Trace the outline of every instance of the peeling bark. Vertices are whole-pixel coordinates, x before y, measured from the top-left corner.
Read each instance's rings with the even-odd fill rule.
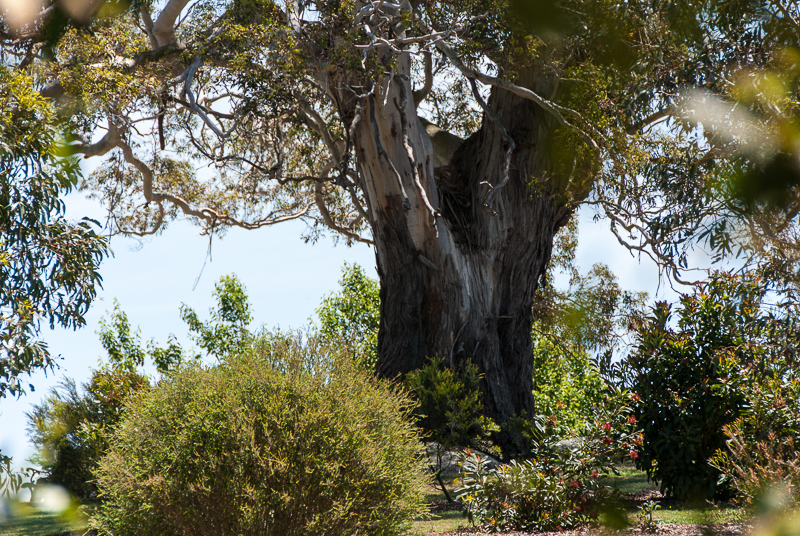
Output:
[[[502,89],[494,89],[488,104],[514,142],[509,179],[504,187],[495,191],[491,208],[484,205],[490,186],[503,183],[507,141],[493,120],[485,120],[482,128],[462,144],[451,159],[448,173],[434,174],[434,151],[424,126],[417,117],[412,99],[402,99],[412,91],[406,75],[407,59],[402,57],[393,83],[378,85],[382,93],[363,100],[364,109],[354,132],[354,147],[373,228],[380,285],[381,309],[377,372],[381,377],[396,378],[425,365],[429,357],[442,355],[453,368],[467,361],[476,363],[483,375],[482,388],[488,415],[501,424],[518,414],[533,415],[532,378],[531,311],[539,280],[549,262],[554,235],[567,220],[572,210],[552,196],[543,182],[549,163],[545,144],[555,121],[532,102]],[[507,458],[520,451],[511,433],[502,433],[497,438]],[[355,116],[353,105],[340,111],[345,118]]]

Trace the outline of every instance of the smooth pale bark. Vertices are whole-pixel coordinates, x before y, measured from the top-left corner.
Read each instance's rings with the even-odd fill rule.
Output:
[[[407,75],[408,59],[402,58],[393,82],[383,82],[373,98],[362,99],[363,111],[354,133],[355,150],[372,223],[380,281],[381,311],[377,373],[391,379],[423,366],[430,356],[443,356],[452,367],[469,360],[477,364],[483,376],[484,401],[488,415],[501,424],[518,414],[533,415],[532,380],[531,311],[539,280],[549,262],[554,235],[569,217],[570,209],[550,196],[551,186],[543,182],[548,168],[548,137],[552,129],[552,119],[532,102],[501,89],[494,91],[488,103],[515,143],[509,179],[493,196],[490,209],[485,204],[490,183],[496,187],[502,183],[507,141],[493,120],[485,116],[482,128],[462,144],[451,160],[449,172],[435,175],[432,144],[416,114]],[[350,122],[356,114],[357,99],[338,94],[341,114]],[[498,438],[506,457],[519,453],[512,434],[502,433]],[[405,113],[406,137],[401,113]]]

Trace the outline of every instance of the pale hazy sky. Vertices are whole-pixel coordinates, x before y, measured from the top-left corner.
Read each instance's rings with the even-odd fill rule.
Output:
[[[179,306],[184,302],[205,318],[213,303],[212,290],[221,276],[235,273],[246,287],[250,298],[256,326],[299,328],[306,326],[323,296],[336,289],[344,261],[361,264],[369,275],[376,278],[374,255],[369,247],[360,244],[354,247],[334,246],[330,240],[307,245],[299,238],[305,224],[293,222],[253,231],[233,229],[222,240],[214,239],[211,259],[203,268],[208,248],[208,239],[199,235],[197,228],[187,223],[173,224],[164,235],[146,240],[139,249],[135,240],[116,238],[112,241],[114,256],[103,263],[100,270],[104,280],[103,287],[86,318],[88,324],[78,331],[56,330],[43,332],[52,354],[62,356],[59,370],[46,376],[40,372],[31,378],[36,390],[17,399],[0,399],[0,448],[5,454],[14,456],[16,467],[27,466],[24,460],[32,454],[32,446],[27,443],[25,413],[65,376],[74,378],[79,384],[86,381],[104,353],[96,335],[99,319],[112,309],[114,299],[118,300],[133,326],[140,326],[143,339],[164,343],[171,332],[188,345],[187,331],[179,316]],[[619,245],[603,221],[594,223],[589,212],[580,214],[580,233],[577,262],[584,270],[596,262],[604,262],[613,268],[624,290],[644,290],[654,295],[658,286],[658,271],[648,259],[640,261]],[[79,194],[68,197],[68,214],[73,217],[88,213],[102,220],[102,211]],[[663,282],[658,293],[659,297],[673,299],[676,294]],[[202,274],[195,290],[194,285],[202,269]]]

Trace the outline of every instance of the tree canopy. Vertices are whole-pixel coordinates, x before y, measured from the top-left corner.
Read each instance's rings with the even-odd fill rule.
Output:
[[[377,373],[391,378],[422,367],[434,355],[478,364],[489,413],[501,425],[517,413],[531,413],[532,307],[551,255],[554,237],[581,205],[594,205],[621,243],[655,259],[674,280],[684,280],[692,248],[705,245],[719,259],[734,255],[793,285],[797,276],[798,180],[797,76],[800,72],[800,10],[795,2],[783,0],[453,0],[372,0],[180,0],[85,3],[88,9],[75,11],[80,2],[47,1],[26,25],[5,17],[0,61],[8,72],[25,73],[39,94],[53,102],[73,135],[71,150],[85,157],[105,156],[103,163],[82,185],[109,207],[113,231],[139,235],[161,233],[174,218],[190,218],[206,233],[220,234],[233,227],[253,229],[297,218],[309,224],[303,238],[313,241],[323,234],[374,245],[381,288]]]
[[[63,159],[63,147],[59,149],[60,132],[55,126],[54,109],[32,87],[32,78],[0,64],[0,397],[24,392],[21,376],[34,370],[53,368],[54,361],[43,341],[37,339],[41,320],[69,328],[83,326],[85,314],[100,285],[99,264],[108,253],[106,240],[97,234],[97,222],[86,219],[76,223],[65,219],[63,196],[75,188],[81,176],[76,159]]]
[[[739,247],[793,249],[796,170],[795,96],[799,69],[798,8],[793,2],[740,0],[612,1],[392,2],[235,0],[230,2],[174,0],[161,3],[134,1],[122,12],[109,1],[75,19],[60,2],[53,2],[34,22],[14,32],[5,19],[3,62],[6,68],[34,73],[34,86],[66,108],[77,140],[72,149],[88,157],[111,153],[103,167],[85,184],[113,210],[115,230],[137,234],[160,233],[171,219],[188,215],[210,233],[232,226],[254,228],[296,218],[308,221],[307,240],[331,231],[348,241],[370,241],[370,219],[354,159],[353,122],[373,121],[362,113],[345,118],[330,85],[342,86],[355,101],[381,98],[381,84],[410,75],[415,93],[404,96],[425,120],[441,168],[459,145],[480,126],[488,90],[510,92],[534,102],[560,126],[548,148],[554,162],[549,176],[537,178],[571,206],[587,201],[602,206],[620,240],[655,257],[671,268],[684,267],[686,248],[703,239],[722,256]],[[539,94],[524,85],[526,75],[549,80],[550,93]],[[486,184],[484,204],[490,209],[495,185]]]

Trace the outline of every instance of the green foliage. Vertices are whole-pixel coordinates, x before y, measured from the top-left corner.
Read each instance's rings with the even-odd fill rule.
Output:
[[[575,349],[567,343],[559,344],[549,337],[534,337],[533,395],[537,414],[553,418],[553,424],[557,424],[564,435],[568,437],[584,435],[594,425],[595,419],[594,412],[605,400],[604,392],[605,386],[596,365],[585,351]]]
[[[151,341],[145,349],[138,331],[132,332],[127,315],[116,302],[110,318],[101,320],[98,335],[107,355],[107,362],[92,372],[92,378],[83,388],[81,393],[72,379],[65,380],[27,414],[29,438],[37,449],[33,460],[42,467],[45,476],[39,482],[61,484],[74,496],[82,500],[93,500],[97,498],[97,490],[92,473],[108,447],[107,436],[123,416],[128,399],[149,389],[151,381],[141,371],[149,356],[162,374],[181,366],[184,354],[172,339],[166,349],[158,347]]]
[[[537,414],[554,420],[552,434],[569,437],[586,434],[602,416],[595,415],[606,399],[605,382],[596,360],[602,363],[611,359],[614,351],[625,343],[633,320],[641,315],[648,294],[624,291],[620,286],[617,277],[606,265],[596,264],[583,274],[575,264],[575,256],[578,240],[577,218],[573,218],[556,236],[553,255],[534,306],[534,321],[532,333],[534,363],[533,370],[533,392]],[[569,286],[565,289],[556,288],[554,281],[559,272],[569,276]],[[593,359],[590,353],[599,353],[600,359]]]
[[[530,532],[568,529],[597,518],[604,504],[610,501],[612,494],[610,490],[599,483],[597,469],[568,453],[554,464],[552,457],[535,458],[520,462],[514,461],[491,470],[488,459],[468,452],[461,462],[461,486],[457,491],[470,520],[480,523],[491,532],[504,532],[514,530]]]
[[[746,408],[737,420],[723,428],[726,438],[726,445],[715,453],[710,462],[737,491],[738,499],[751,511],[765,512],[797,507],[800,502],[800,449],[800,383],[793,360],[784,361],[772,359],[766,372],[756,365],[748,367],[742,389],[747,400]]]
[[[322,338],[332,344],[343,344],[350,349],[354,358],[366,370],[374,370],[377,359],[377,341],[380,316],[380,300],[378,283],[368,277],[359,265],[345,263],[342,269],[342,276],[339,282],[339,290],[326,297],[316,312],[319,319],[319,333]]]
[[[210,355],[220,360],[228,356],[244,352],[252,344],[253,334],[247,329],[252,320],[249,300],[244,287],[235,275],[222,277],[215,287],[214,296],[217,303],[216,307],[210,311],[211,321],[207,323],[201,322],[194,310],[183,304],[180,311],[182,320],[186,323],[196,343]]]
[[[36,340],[42,318],[52,327],[56,324],[66,327],[79,327],[100,283],[99,264],[108,253],[106,240],[96,234],[94,221],[86,219],[74,224],[65,219],[63,197],[75,187],[81,175],[76,159],[61,157],[58,146],[59,134],[51,106],[39,95],[30,78],[11,72],[0,65],[0,282],[0,396],[24,392],[19,377],[39,368],[50,369],[55,365],[44,343]]]
[[[458,448],[473,448],[487,452],[492,450],[490,444],[490,433],[499,429],[494,423],[483,415],[483,405],[479,388],[481,377],[475,364],[467,363],[456,371],[446,366],[443,358],[431,358],[429,363],[422,368],[411,372],[406,377],[406,384],[412,395],[418,402],[413,414],[418,424],[427,434],[427,439],[436,443],[446,452]]]
[[[463,501],[469,518],[482,524],[492,532],[512,530],[536,531],[565,529],[596,519],[603,512],[608,525],[622,523],[617,499],[614,493],[597,479],[600,475],[615,471],[616,464],[630,457],[636,457],[636,445],[641,445],[641,436],[630,408],[631,394],[609,388],[595,412],[596,422],[584,431],[582,437],[558,443],[558,428],[553,417],[536,416],[532,420],[517,416],[511,424],[527,441],[528,460],[518,461],[492,469],[486,459],[468,452],[461,462],[461,487],[455,491]]]
[[[401,534],[407,521],[421,512],[424,494],[419,439],[409,421],[410,402],[387,385],[342,363],[347,360],[313,340],[306,344],[283,337],[261,346],[258,354],[227,358],[222,365],[210,369],[188,368],[163,381],[146,396],[134,401],[118,429],[96,475],[104,500],[90,524],[102,534],[242,534]]]
[[[638,327],[636,353],[629,358],[628,371],[632,391],[639,397],[634,407],[644,432],[644,444],[639,451],[638,465],[660,484],[663,491],[682,499],[698,499],[729,494],[729,486],[719,482],[719,472],[706,461],[725,444],[724,426],[730,424],[746,410],[748,402],[743,388],[745,365],[750,364],[762,368],[770,360],[766,357],[778,347],[768,343],[774,318],[761,307],[765,289],[760,283],[718,274],[690,295],[682,296],[676,328],[670,327],[671,309],[665,302],[655,305],[652,315]]]

